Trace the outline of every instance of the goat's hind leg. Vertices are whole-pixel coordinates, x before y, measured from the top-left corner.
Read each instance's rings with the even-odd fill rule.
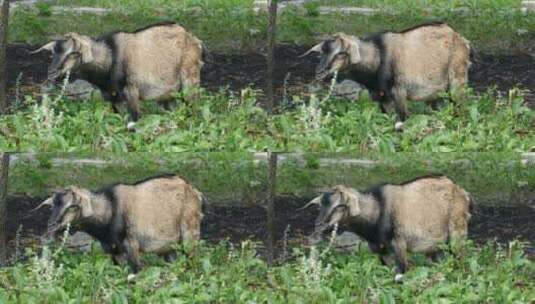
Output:
[[[141,261],[139,255],[140,246],[138,241],[135,238],[131,237],[127,237],[123,242],[123,246],[126,253],[126,256],[131,266],[134,273],[136,273],[140,270],[142,266]]]
[[[192,92],[189,90],[195,90],[195,88],[199,87],[200,83],[201,72],[200,68],[196,67],[190,67],[189,68],[185,68],[180,71],[181,89],[189,94],[185,100],[186,102],[190,102],[198,99],[199,97],[198,92],[194,91]]]
[[[183,245],[182,247],[187,254],[191,254],[196,255],[198,249],[197,244],[200,238],[200,228],[201,224],[200,220],[193,217],[188,218],[190,219],[183,220],[180,226],[181,242],[182,240]]]

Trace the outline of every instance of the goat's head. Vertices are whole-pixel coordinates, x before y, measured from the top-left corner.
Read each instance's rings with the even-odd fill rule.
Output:
[[[313,47],[300,57],[308,56],[311,53],[318,53],[322,55],[319,63],[316,68],[316,79],[321,80],[334,73],[343,70],[349,66],[360,62],[361,58],[358,43],[358,38],[341,33],[337,33],[331,38],[325,40]]]
[[[34,211],[44,206],[49,206],[52,208],[52,212],[49,218],[47,232],[48,235],[56,235],[62,232],[68,225],[77,224],[80,219],[90,217],[93,213],[90,200],[91,193],[88,190],[72,186],[63,190],[57,191],[33,210]]]
[[[315,221],[315,233],[321,233],[336,224],[343,223],[350,217],[358,216],[360,212],[358,192],[350,188],[340,185],[339,185],[315,198],[302,208],[306,208],[312,205],[317,205],[320,207],[320,211]]]
[[[48,68],[48,80],[55,80],[65,75],[69,72],[73,72],[82,64],[93,62],[93,54],[91,48],[92,41],[89,37],[75,33],[68,33],[63,38],[49,42],[31,53],[34,54],[45,50],[52,52],[53,58]]]

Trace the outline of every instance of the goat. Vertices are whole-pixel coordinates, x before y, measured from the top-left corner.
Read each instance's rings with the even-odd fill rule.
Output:
[[[112,254],[114,261],[120,265],[127,259],[135,273],[139,271],[141,264],[139,257],[139,252],[150,252],[163,254],[168,258],[172,257],[172,245],[180,241],[185,242],[194,242],[200,239],[200,227],[203,216],[202,209],[204,199],[203,195],[186,181],[175,175],[165,175],[151,178],[132,184],[116,184],[95,192],[90,190],[74,186],[58,191],[33,210],[46,206],[52,206],[52,212],[48,222],[47,235],[58,236],[69,224],[76,230],[84,231],[98,240],[106,252]]]
[[[61,39],[52,41],[44,45],[32,53],[36,53],[45,50],[53,52],[53,59],[48,68],[48,80],[54,80],[72,72],[79,71],[81,78],[90,82],[98,87],[107,99],[111,99],[114,111],[118,111],[116,106],[117,102],[126,102],[132,120],[128,124],[128,129],[132,130],[140,114],[140,108],[139,101],[150,99],[155,100],[168,101],[176,91],[187,89],[199,85],[202,65],[203,46],[201,41],[174,22],[167,22],[149,26],[132,32],[114,32],[95,39],[76,33],[68,33]]]
[[[397,270],[396,281],[401,280],[403,272],[408,268],[406,250],[430,254],[434,254],[439,251],[438,245],[442,242],[466,238],[470,215],[469,210],[471,201],[469,193],[455,183],[448,177],[440,175],[436,176],[431,175],[417,178],[401,184],[384,184],[363,192],[341,185],[337,186],[315,198],[302,208],[314,205],[320,206],[320,212],[315,221],[315,227],[312,240],[321,237],[322,233],[336,224],[343,224],[351,230],[368,241],[370,249],[379,254],[382,262],[386,264],[385,254],[394,252],[397,263]]]
[[[349,78],[362,84],[370,90],[373,98],[379,101],[383,112],[390,112],[393,102],[398,116],[395,129],[400,130],[409,114],[407,110],[406,100],[434,101],[433,107],[438,108],[437,100],[441,92],[448,91],[452,92],[465,86],[468,80],[468,72],[470,64],[470,46],[469,42],[445,23],[439,22],[434,22],[416,26],[400,32],[385,32],[361,39],[342,33],[338,33],[316,45],[301,56],[316,52],[321,54],[321,58],[316,68],[316,79],[321,80],[337,72],[345,74]]]

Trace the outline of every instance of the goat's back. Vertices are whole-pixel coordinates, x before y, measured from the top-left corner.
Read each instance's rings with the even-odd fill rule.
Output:
[[[158,251],[172,242],[179,241],[181,236],[180,225],[186,221],[200,221],[202,217],[202,205],[203,201],[202,194],[191,185],[177,176],[165,176],[131,185],[115,185],[114,193],[125,220],[126,228],[129,232],[137,236],[143,251]]]
[[[400,33],[394,33],[390,32],[383,34],[383,42],[385,50],[385,58],[391,66],[397,84],[405,85],[408,90],[408,99],[423,100],[437,98],[436,94],[440,91],[449,89],[452,84],[463,84],[467,82],[467,76],[470,48],[467,40],[445,23],[420,26]]]
[[[127,76],[127,83],[136,85],[140,91],[140,99],[155,99],[166,95],[171,92],[181,88],[184,76],[184,71],[197,75],[203,65],[202,58],[202,42],[177,24],[156,25],[140,31],[129,33],[121,32],[114,34],[113,40],[117,48],[118,59]]]
[[[433,250],[438,242],[446,241],[454,237],[466,237],[470,200],[466,191],[457,185],[450,179],[444,176],[423,178],[401,185],[386,185],[383,192],[392,219],[395,237],[402,237],[406,239],[410,250],[423,252]]]

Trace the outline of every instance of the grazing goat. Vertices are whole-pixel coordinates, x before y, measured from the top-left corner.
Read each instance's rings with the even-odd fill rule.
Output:
[[[361,39],[357,37],[339,33],[313,47],[302,56],[315,52],[320,53],[322,58],[316,68],[316,77],[319,81],[336,72],[344,73],[350,78],[362,84],[368,88],[374,98],[379,101],[383,112],[389,112],[393,102],[399,119],[396,125],[396,129],[401,129],[405,120],[408,116],[406,100],[437,101],[443,91],[453,91],[466,85],[468,78],[468,71],[470,64],[470,46],[469,42],[445,23],[436,22],[419,25],[400,32],[386,32]]]
[[[203,216],[202,207],[204,200],[203,195],[186,181],[175,175],[164,175],[140,181],[134,184],[116,184],[95,192],[78,187],[72,186],[58,192],[40,204],[36,209],[46,206],[52,206],[52,211],[48,224],[47,235],[58,236],[69,224],[76,230],[84,231],[98,240],[107,253],[111,253],[115,262],[121,264],[126,260],[131,263],[134,273],[138,271],[141,265],[139,257],[139,252],[150,252],[164,254],[168,259],[174,255],[172,245],[180,241],[187,242],[196,242],[200,236],[200,227]]]
[[[322,233],[336,224],[343,224],[368,241],[371,250],[380,254],[381,261],[386,264],[385,255],[394,252],[398,267],[396,280],[400,280],[407,267],[407,251],[436,254],[440,243],[457,239],[464,239],[467,235],[468,223],[470,216],[469,209],[471,200],[468,193],[446,176],[425,176],[400,184],[385,184],[364,192],[359,191],[348,187],[339,185],[315,198],[303,208],[313,205],[320,205],[320,212],[315,222],[315,229],[312,240],[321,238]]]
[[[32,53],[36,53],[45,50],[53,52],[53,59],[48,68],[48,78],[53,81],[69,72],[79,71],[81,77],[99,87],[105,96],[113,101],[113,107],[116,112],[116,102],[126,102],[132,121],[128,124],[129,130],[133,128],[140,115],[140,108],[139,101],[148,99],[164,101],[168,101],[176,91],[200,85],[200,75],[202,66],[203,46],[201,41],[173,21],[149,26],[132,32],[115,32],[96,39],[76,33],[65,34],[65,38],[49,42]]]

